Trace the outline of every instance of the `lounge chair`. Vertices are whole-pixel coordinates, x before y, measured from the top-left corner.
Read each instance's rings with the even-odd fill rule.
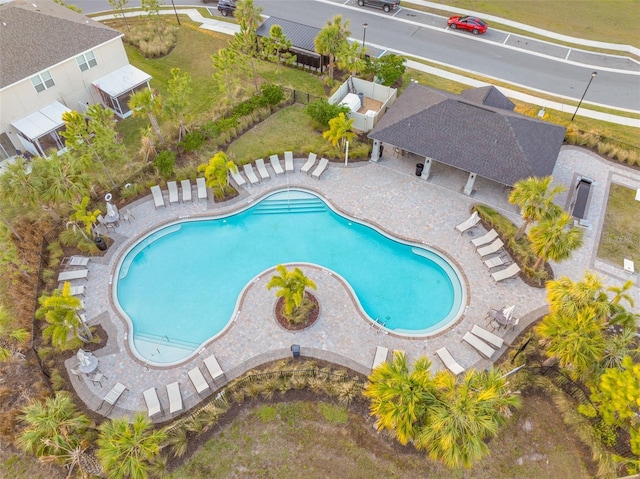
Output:
[[[78,286],[72,286],[70,289],[70,294],[73,296],[84,296],[85,291],[85,287],[84,285],[80,285]]]
[[[476,248],[490,243],[495,240],[498,236],[497,230],[493,229],[489,231],[489,232],[482,236],[474,239],[471,241],[472,243]]]
[[[169,399],[169,413],[172,414],[183,410],[183,405],[181,393],[178,381],[166,385],[167,394]]]
[[[471,331],[474,335],[482,339],[491,345],[499,349],[503,346],[504,340],[500,337],[496,335],[477,325],[474,325]]]
[[[302,173],[309,174],[309,172],[315,163],[316,161],[317,155],[314,153],[309,153],[308,159],[307,160],[300,170]]]
[[[455,226],[455,229],[462,233],[474,227],[479,223],[480,219],[477,211],[474,211],[472,215],[468,219],[461,223]]]
[[[147,406],[148,412],[148,417],[152,417],[162,412],[162,409],[157,394],[155,387],[144,391],[143,394],[145,402]]]
[[[169,201],[170,205],[174,203],[178,203],[179,201],[178,189],[176,181],[168,181],[167,184],[169,195]]]
[[[465,370],[461,365],[460,366],[447,349],[448,348],[444,347],[435,352],[442,361],[447,369],[453,373],[456,376],[464,372]]]
[[[183,203],[192,201],[192,189],[191,184],[189,179],[181,180],[182,199]]]
[[[225,375],[214,355],[212,355],[204,360],[204,363],[211,376],[214,381],[221,377]]]
[[[323,172],[326,170],[329,163],[329,160],[325,158],[321,158],[321,159],[318,165],[314,170],[312,173],[312,177],[319,179]]]
[[[270,163],[276,175],[277,176],[281,174],[285,174],[280,163],[278,155],[271,155],[270,158]]]
[[[293,172],[295,171],[294,167],[293,154],[291,151],[286,151],[285,153],[284,151],[285,167],[285,172]]]
[[[58,278],[58,282],[70,281],[78,279],[87,279],[88,275],[88,269],[78,269],[80,270],[65,271],[59,274]]]
[[[123,384],[117,382],[114,386],[105,396],[99,408],[100,409],[105,403],[109,405],[107,412],[107,414],[112,410],[118,400],[121,396],[127,389]]]
[[[153,198],[154,205],[156,209],[161,206],[166,207],[162,193],[161,188],[157,185],[155,185],[150,188]]]
[[[499,251],[503,248],[504,244],[501,239],[498,238],[490,244],[486,246],[481,247],[477,249],[477,253],[482,257],[495,253]]]
[[[78,266],[86,266],[91,258],[83,256],[72,256],[63,258],[60,264],[65,268],[69,267]]]
[[[502,254],[488,259],[484,261],[484,262],[488,269],[492,269],[492,268],[504,265],[508,265],[512,262],[509,257],[509,256],[505,254]]]
[[[495,351],[491,346],[470,332],[466,332],[464,336],[463,335],[463,340],[473,347],[477,351],[483,356],[488,359],[492,357]]]
[[[387,361],[388,352],[388,348],[384,347],[378,346],[375,354],[372,366],[372,369],[374,369],[379,365]]]
[[[204,199],[206,202],[207,198],[207,188],[205,178],[201,177],[196,179],[197,189],[197,194],[198,200]]]
[[[247,164],[243,165],[244,172],[248,179],[252,186],[253,185],[258,184],[260,181],[256,175],[251,164]]]
[[[519,274],[520,270],[519,266],[515,262],[507,267],[494,273],[490,273],[492,277],[496,283],[510,278],[514,277]]]
[[[270,179],[270,175],[265,166],[264,161],[262,158],[255,160],[256,169],[258,170],[258,173],[261,179],[262,180],[266,179]]]
[[[209,390],[209,385],[203,375],[199,367],[195,367],[187,373],[198,394],[200,394],[208,390]]]
[[[242,186],[246,184],[246,181],[242,176],[240,172],[237,168],[237,165],[235,171],[232,169],[228,170],[231,176],[238,186]]]

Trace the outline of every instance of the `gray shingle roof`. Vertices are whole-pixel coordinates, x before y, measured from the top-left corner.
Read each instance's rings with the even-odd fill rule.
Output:
[[[49,0],[34,0],[30,2],[22,0],[15,0],[0,5],[0,89],[29,77],[58,63],[74,57],[112,39],[120,37],[121,33]]]
[[[370,133],[369,137],[414,153],[466,171],[474,172],[483,177],[510,186],[520,179],[532,176],[546,176],[551,174],[564,138],[565,128],[512,112],[508,105],[513,104],[496,89],[490,90],[484,88],[466,95],[457,95],[411,83]],[[502,108],[487,104],[487,99],[490,104],[507,106]],[[474,102],[468,98],[481,99]]]
[[[271,26],[277,24],[281,26],[284,33],[288,39],[292,42],[292,46],[299,49],[315,52],[314,40],[320,30],[321,29],[275,17],[269,17],[264,22],[256,31],[256,35],[263,37],[269,37],[269,33]]]

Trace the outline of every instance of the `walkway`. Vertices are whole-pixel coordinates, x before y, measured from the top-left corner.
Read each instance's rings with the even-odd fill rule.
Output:
[[[113,236],[115,241],[105,256],[91,261],[85,303],[90,325],[101,324],[109,335],[107,346],[96,352],[101,370],[109,379],[99,386],[70,375],[79,397],[92,409],[97,410],[104,396],[117,381],[128,387],[110,417],[130,416],[136,411],[146,411],[142,391],[156,386],[164,411],[169,410],[165,384],[179,380],[186,409],[191,408],[201,401],[187,376],[187,371],[196,366],[205,371],[202,360],[214,352],[229,381],[267,360],[290,357],[290,344],[300,344],[303,355],[329,360],[368,375],[377,345],[405,351],[410,362],[426,354],[437,369],[444,367],[433,353],[444,345],[465,368],[484,368],[489,364],[460,338],[475,324],[485,325],[488,308],[516,304],[516,315],[522,318],[519,327],[524,328],[546,311],[544,290],[527,287],[518,277],[495,285],[468,240],[483,233],[481,226],[461,236],[453,227],[467,218],[472,203],[484,202],[498,209],[516,222],[520,220],[515,208],[506,202],[507,190],[479,179],[476,183],[477,192],[472,199],[460,193],[467,177],[452,170],[435,168],[428,182],[414,176],[415,162],[388,153],[380,163],[364,162],[344,166],[333,162],[320,181],[299,173],[272,178],[252,188],[240,188],[241,195],[229,203],[198,202],[178,204],[155,210],[150,195],[128,206],[136,217],[130,224],[124,222]],[[111,285],[118,257],[144,233],[158,226],[183,217],[202,217],[226,213],[252,203],[270,191],[287,186],[296,186],[316,191],[335,207],[354,217],[376,224],[393,235],[427,245],[446,254],[463,272],[469,298],[466,312],[458,323],[433,338],[412,340],[391,334],[372,324],[358,309],[348,289],[340,279],[321,267],[304,267],[305,273],[316,282],[321,314],[319,321],[305,332],[290,333],[279,327],[273,317],[274,292],[265,289],[271,272],[264,272],[246,289],[238,312],[225,334],[210,342],[191,359],[172,367],[159,368],[146,365],[134,358],[128,349],[125,321],[115,314],[111,298]],[[577,173],[595,179],[588,217],[594,227],[585,234],[585,244],[569,262],[554,266],[555,272],[579,280],[586,269],[607,273],[607,283],[618,284],[629,278],[619,265],[606,264],[595,258],[595,249],[600,232],[609,184],[613,181],[640,189],[640,173],[623,167],[614,166],[587,152],[570,147],[562,149],[554,175],[557,181],[571,186]],[[640,290],[636,284],[631,294],[640,302]],[[514,338],[516,331],[505,335],[508,345]],[[66,362],[67,368],[76,366],[73,358]],[[296,158],[296,171],[305,160]],[[558,200],[561,204],[569,199],[566,195]],[[156,420],[169,419],[165,414]]]

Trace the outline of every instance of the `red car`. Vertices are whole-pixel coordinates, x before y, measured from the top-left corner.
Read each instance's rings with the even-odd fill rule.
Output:
[[[488,27],[488,24],[482,20],[476,17],[466,16],[453,16],[448,19],[448,26],[452,29],[460,29],[467,30],[477,35],[478,34],[485,33]]]

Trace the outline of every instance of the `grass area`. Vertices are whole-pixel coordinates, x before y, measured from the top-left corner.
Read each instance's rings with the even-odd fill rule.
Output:
[[[549,401],[533,395],[524,399],[524,406],[501,434],[490,442],[491,455],[478,463],[471,470],[451,471],[427,459],[425,454],[416,452],[412,446],[402,447],[382,433],[374,431],[372,419],[339,406],[322,402],[297,402],[260,405],[243,412],[229,425],[217,433],[181,467],[167,477],[174,479],[200,477],[305,478],[421,477],[498,479],[520,477],[549,478],[570,477],[577,479],[590,477],[583,462],[580,447],[567,432],[559,415]]]
[[[573,37],[640,47],[640,37],[637,33],[637,20],[640,16],[640,2],[633,0],[566,0],[562,1],[552,0],[521,1],[489,0],[433,0],[433,3],[442,3],[442,10],[437,12],[444,15],[457,13],[457,9],[465,9],[500,17]],[[412,4],[409,0],[404,4],[416,9],[424,10],[424,7]]]
[[[635,201],[635,190],[613,183],[610,187],[606,213],[599,245],[597,256],[622,267],[624,258],[633,260],[636,265],[640,265],[640,229],[636,220],[640,215],[640,202]]]

